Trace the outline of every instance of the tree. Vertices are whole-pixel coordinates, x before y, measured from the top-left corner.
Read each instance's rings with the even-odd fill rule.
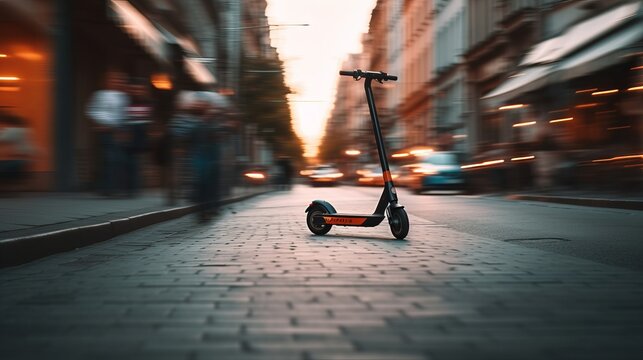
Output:
[[[292,117],[286,96],[291,92],[284,81],[282,61],[256,57],[244,56],[241,65],[240,88],[239,92],[240,108],[246,121],[257,125],[259,136],[272,146],[277,156],[289,156],[296,160],[301,160],[303,155],[302,142],[295,133],[292,126]]]
[[[325,162],[336,162],[342,155],[345,150],[350,147],[348,137],[344,128],[340,126],[333,126],[333,124],[337,125],[343,123],[342,121],[336,121],[336,119],[330,119],[326,125],[326,130],[320,144],[319,153],[319,159]]]

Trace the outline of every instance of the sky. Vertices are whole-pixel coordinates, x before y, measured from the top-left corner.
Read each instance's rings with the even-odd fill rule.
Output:
[[[267,14],[270,25],[298,24],[310,24],[306,26],[273,26],[271,30],[271,43],[277,50],[285,66],[285,81],[294,93],[288,96],[293,120],[293,127],[304,143],[305,147],[305,156],[314,157],[317,153],[317,148],[322,137],[325,125],[332,109],[341,64],[348,54],[362,52],[361,40],[362,34],[367,32],[371,13],[376,0],[268,0]]]

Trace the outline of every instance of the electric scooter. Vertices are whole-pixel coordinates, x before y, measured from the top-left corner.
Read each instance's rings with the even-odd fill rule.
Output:
[[[388,163],[371,85],[373,80],[382,83],[389,80],[396,81],[398,77],[382,72],[355,70],[353,71],[340,71],[339,74],[343,76],[350,76],[357,80],[364,79],[364,86],[375,138],[384,181],[384,188],[376,208],[373,214],[352,214],[338,213],[329,202],[322,200],[314,200],[305,211],[307,215],[306,219],[307,225],[311,232],[317,235],[323,235],[329,232],[333,225],[346,226],[374,227],[381,223],[386,214],[392,234],[398,239],[404,239],[409,231],[409,222],[407,214],[403,206],[399,204]]]

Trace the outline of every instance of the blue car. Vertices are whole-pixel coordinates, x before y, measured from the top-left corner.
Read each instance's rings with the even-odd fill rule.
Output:
[[[464,174],[461,168],[460,155],[455,152],[446,152],[438,151],[421,155],[416,163],[404,166],[404,174],[400,176],[405,179],[404,183],[413,191],[417,193],[432,190],[466,190],[466,183]]]

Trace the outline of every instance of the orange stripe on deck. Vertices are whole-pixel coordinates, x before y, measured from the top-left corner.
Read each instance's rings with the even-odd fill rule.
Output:
[[[323,216],[325,223],[329,225],[361,225],[366,221],[366,217],[341,217]]]

